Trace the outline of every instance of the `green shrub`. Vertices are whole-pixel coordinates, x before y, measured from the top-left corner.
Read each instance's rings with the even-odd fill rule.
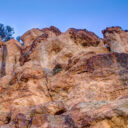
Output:
[[[57,74],[58,72],[62,71],[62,68],[60,67],[53,70],[53,75]]]

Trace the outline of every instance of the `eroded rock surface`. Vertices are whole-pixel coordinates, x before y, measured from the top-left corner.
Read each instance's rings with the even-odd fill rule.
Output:
[[[125,53],[128,53],[128,32],[127,30],[123,31],[120,27],[113,27],[109,28],[109,27],[102,31],[102,33],[103,33],[106,44],[109,46],[112,52],[116,52],[123,53],[121,52]]]
[[[16,68],[17,67],[21,66],[20,65],[19,59],[21,55],[21,44],[15,40],[13,39],[10,40],[6,42],[1,44],[0,47],[0,77],[2,77],[8,74],[11,74]]]
[[[104,39],[99,38],[97,35],[84,29],[76,29],[72,28],[64,32],[60,32],[60,30],[53,26],[49,28],[39,29],[33,29],[26,32],[21,38],[24,43],[23,46],[15,40],[11,40],[5,43],[0,42],[0,115],[0,128],[128,128],[128,53],[127,55],[128,49],[127,47],[128,43],[128,32],[123,30],[119,27],[114,27],[103,29]]]

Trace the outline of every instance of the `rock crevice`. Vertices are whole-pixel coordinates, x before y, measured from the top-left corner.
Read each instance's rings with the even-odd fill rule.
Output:
[[[1,73],[0,77],[2,77],[6,75],[6,68],[5,70],[6,66],[6,63],[7,51],[8,53],[6,45],[2,45],[4,46],[1,46],[3,52],[2,53],[2,60],[1,64],[2,62],[1,67]]]

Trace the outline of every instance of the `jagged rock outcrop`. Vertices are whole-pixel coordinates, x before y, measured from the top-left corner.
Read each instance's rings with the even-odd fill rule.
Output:
[[[128,56],[127,52],[128,38],[127,31],[123,31],[120,27],[114,27],[103,29],[104,39],[100,38],[93,33],[83,29],[74,29],[72,28],[63,33],[58,29],[53,26],[49,28],[39,29],[32,29],[25,33],[21,38],[24,43],[24,46],[20,45],[17,41],[11,40],[5,43],[0,43],[0,67],[1,65],[0,74],[1,75],[0,82],[0,128],[127,128],[128,126]]]
[[[107,28],[104,30],[102,32],[104,36],[105,43],[109,46],[112,52],[116,52],[120,53],[124,52],[122,53],[128,53],[128,32],[127,30],[123,31],[120,27],[110,27],[112,28]]]
[[[43,67],[41,68],[53,69],[55,65],[59,64],[63,66],[65,66],[70,58],[79,53],[83,51],[88,53],[93,51],[95,53],[93,54],[102,53],[107,53],[108,51],[103,44],[102,40],[99,38],[93,33],[86,30],[69,29],[67,32],[60,34],[59,30],[57,31],[56,28],[54,28],[56,31],[50,30],[52,29],[43,29],[44,34],[35,39],[29,49],[26,50],[26,46],[24,52],[24,56],[21,57],[21,60],[22,64],[25,62],[32,60],[34,63],[38,63]],[[27,42],[25,42],[24,41],[25,47]],[[28,39],[28,35],[26,38]],[[26,35],[28,33],[27,31]],[[30,31],[32,31],[31,29]],[[46,30],[46,34],[45,32]],[[52,35],[54,36],[51,36]]]

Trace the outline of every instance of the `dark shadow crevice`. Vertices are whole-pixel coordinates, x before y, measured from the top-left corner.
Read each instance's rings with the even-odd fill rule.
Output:
[[[1,47],[3,48],[2,59],[1,70],[0,77],[2,77],[6,75],[6,63],[7,51],[7,47],[8,46],[4,45]]]

